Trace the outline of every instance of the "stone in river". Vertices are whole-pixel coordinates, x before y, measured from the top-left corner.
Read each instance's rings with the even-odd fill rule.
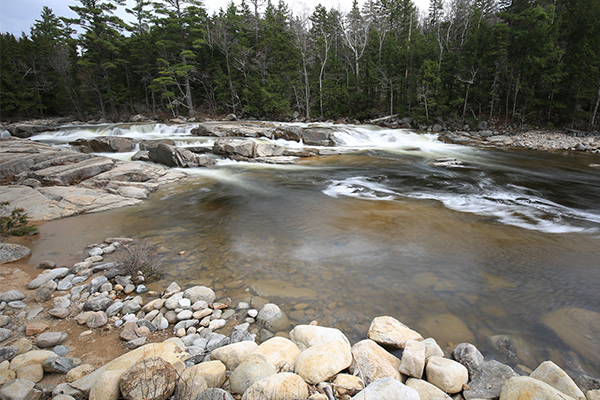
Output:
[[[417,400],[420,400],[419,394],[416,390],[405,385],[399,381],[390,377],[379,379],[373,382],[355,396],[350,399],[353,400],[387,399]]]
[[[342,341],[335,340],[323,344],[311,347],[303,351],[297,359],[295,367],[295,372],[303,378],[307,383],[315,385],[321,382],[325,382],[343,370],[349,367],[352,361],[352,355],[350,345]]]
[[[551,400],[573,400],[573,398],[561,392],[544,382],[534,378],[523,376],[512,378],[506,382],[502,389],[500,396],[500,400],[515,400],[528,399]]]
[[[547,361],[540,364],[530,375],[530,377],[543,381],[561,392],[580,400],[585,400],[585,396],[569,375],[554,363],[551,361]]]
[[[460,343],[453,351],[453,358],[462,364],[468,369],[470,376],[473,376],[480,366],[484,361],[484,357],[474,345],[469,343]]]
[[[352,348],[353,361],[349,369],[351,373],[359,372],[364,380],[366,385],[380,378],[390,377],[400,381],[401,379],[399,368],[401,361],[371,339],[365,339],[355,344]]]
[[[258,314],[257,321],[263,325],[267,329],[272,332],[277,332],[286,330],[290,327],[290,322],[284,312],[276,305],[272,303],[264,305]]]
[[[580,308],[569,307],[559,309],[548,314],[541,318],[541,321],[552,330],[569,346],[577,352],[597,365],[600,365],[600,346],[597,345],[600,341],[600,313]]]
[[[406,341],[411,340],[423,340],[423,338],[418,332],[414,331],[399,321],[389,316],[384,316],[380,317],[376,317],[370,325],[367,337],[379,344],[392,346],[400,348],[404,348]]]
[[[425,346],[422,341],[409,340],[405,344],[405,348],[402,354],[401,363],[399,369],[402,374],[412,377],[420,379],[423,375],[425,364]]]
[[[455,343],[469,342],[473,342],[475,338],[472,332],[464,322],[456,316],[447,312],[446,314],[434,315],[425,318],[422,323],[423,328],[443,346],[451,346]]]
[[[445,392],[452,394],[461,392],[463,390],[463,386],[468,383],[468,369],[456,361],[440,357],[432,357],[427,361],[426,372],[427,380]]]
[[[473,399],[494,399],[499,397],[502,390],[502,388],[507,380],[517,376],[517,374],[509,366],[493,360],[481,364],[474,375],[472,376],[472,380],[468,383],[469,389],[466,389],[463,393],[463,397],[468,400]]]

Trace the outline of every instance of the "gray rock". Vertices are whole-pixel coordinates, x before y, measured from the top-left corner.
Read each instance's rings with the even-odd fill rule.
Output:
[[[53,347],[62,343],[68,337],[67,333],[61,332],[43,332],[36,338],[35,343],[38,347],[43,348],[48,348]]]
[[[56,318],[63,319],[69,316],[69,311],[67,308],[61,307],[63,308],[55,308],[48,311],[48,314]]]
[[[26,297],[25,296],[24,294],[18,290],[9,290],[9,291],[2,293],[0,293],[0,302],[8,302],[22,300]]]
[[[70,396],[78,400],[83,400],[89,398],[83,392],[73,387],[67,383],[58,384],[53,390],[52,393],[53,398],[61,395]]]
[[[121,340],[126,341],[130,341],[137,338],[138,337],[135,331],[136,327],[137,329],[137,324],[134,322],[128,322],[123,325],[123,328],[119,336]]]
[[[124,287],[130,284],[131,284],[131,276],[127,275],[128,276],[123,276],[119,275],[114,277],[116,283]]]
[[[198,334],[197,333],[193,334],[187,335],[181,338],[181,339],[183,343],[186,347],[193,346],[195,341],[201,339],[201,336]]]
[[[159,330],[164,330],[168,328],[169,326],[169,322],[162,314],[158,314],[157,316],[152,322],[157,328]]]
[[[4,400],[27,400],[37,398],[35,393],[38,392],[34,388],[35,383],[25,379],[14,379],[4,384],[0,390],[0,398]]]
[[[242,394],[253,384],[259,380],[277,373],[274,366],[270,363],[267,360],[263,355],[257,354],[249,356],[237,366],[230,377],[230,381],[231,391],[235,393]]]
[[[213,149],[213,153],[220,155],[231,156],[239,156],[243,157],[248,158],[254,157],[255,153],[255,142],[251,140],[243,139],[220,138],[215,141]]]
[[[145,337],[141,337],[133,339],[125,343],[125,347],[131,350],[135,349],[142,346],[146,343],[147,338],[144,336]]]
[[[107,308],[106,313],[107,317],[110,317],[116,315],[123,309],[123,305],[125,305],[120,301],[115,301],[112,305]]]
[[[63,267],[51,270],[47,270],[43,273],[39,275],[27,285],[28,289],[36,289],[38,288],[47,282],[54,279],[59,279],[63,278],[68,275],[70,271],[69,268]]]
[[[10,317],[6,315],[0,315],[0,327],[3,327],[9,324],[10,322]]]
[[[506,381],[511,378],[517,376],[513,369],[507,365],[496,361],[489,361],[481,364],[469,383],[468,382],[469,389],[463,391],[464,398],[468,400],[473,399],[491,399],[498,398]]]
[[[60,281],[59,281],[57,286],[57,290],[62,291],[70,290],[73,286],[72,280],[76,277],[75,276],[74,274],[69,274],[64,278]]]
[[[93,279],[92,280],[88,286],[88,290],[90,294],[93,294],[97,292],[102,285],[108,282],[108,279],[104,276],[100,276]]]
[[[231,113],[227,115],[226,118],[229,121],[237,121],[238,118],[237,118],[236,114],[232,113]]]
[[[133,300],[129,300],[123,304],[123,307],[121,311],[124,314],[133,314],[140,310],[141,308],[140,304],[137,301]]]
[[[102,249],[103,248],[97,247],[93,248],[88,252],[88,254],[90,257],[98,256],[102,256],[104,253]]]
[[[66,374],[78,364],[75,359],[64,357],[50,357],[45,360],[42,364],[42,366],[45,372]]]
[[[105,271],[110,271],[119,266],[114,262],[107,262],[105,263],[97,264],[92,267],[92,271],[95,273]],[[105,275],[106,278],[109,279],[112,277]]]
[[[100,328],[104,326],[108,323],[108,319],[106,314],[102,311],[99,311],[93,314],[87,319],[86,324],[89,328],[94,329]]]
[[[57,297],[53,300],[53,303],[55,308],[68,308],[71,304],[71,302],[68,295]]]
[[[148,149],[148,157],[154,162],[171,167],[200,167],[199,156],[186,149],[183,149],[163,143],[161,143]]]
[[[36,268],[39,269],[52,269],[56,268],[56,264],[55,262],[46,260],[47,261],[42,261],[38,264]]]
[[[31,253],[30,249],[24,246],[16,244],[11,244],[0,242],[0,264],[12,262],[28,257]]]
[[[235,400],[231,394],[224,390],[219,388],[209,388],[203,392],[193,400]]]
[[[263,325],[267,329],[272,332],[277,332],[286,330],[290,327],[290,322],[284,312],[276,305],[272,303],[264,305],[258,314],[257,321]]]
[[[10,361],[11,360],[16,356],[19,349],[17,346],[6,346],[4,347],[0,347],[0,363],[6,360]]]
[[[53,293],[57,290],[58,286],[57,283],[52,280],[50,280],[38,288],[34,296],[35,300],[42,303],[47,301],[51,298]]]
[[[92,297],[91,297],[85,302],[83,307],[85,311],[104,311],[113,304],[113,300],[105,296],[101,295]]]
[[[143,327],[142,326],[147,328],[152,332],[158,331],[157,330],[157,328],[153,323],[142,318],[143,319],[140,319],[136,322],[139,327]]]
[[[477,371],[484,361],[484,358],[481,352],[473,345],[469,343],[462,343],[457,345],[453,352],[453,358],[460,363],[466,367],[469,372],[469,376],[473,377]]]
[[[63,357],[70,353],[72,351],[67,346],[61,345],[57,345],[51,350],[55,353],[61,357]]]
[[[592,377],[588,375],[583,374],[577,376],[573,379],[579,388],[585,393],[591,390],[596,390],[600,389],[600,379]]]
[[[177,320],[179,321],[188,320],[192,318],[192,314],[193,314],[191,310],[184,310],[177,314]]]
[[[12,307],[10,308],[21,309],[26,308],[27,304],[25,302],[21,301],[13,301],[7,303],[7,306]]]
[[[145,293],[149,291],[147,287],[144,285],[138,285],[136,288],[136,292],[137,294],[141,294]]]
[[[99,292],[101,293],[108,292],[112,291],[113,287],[111,283],[110,282],[106,282],[108,283],[104,283],[101,287],[100,285]]]

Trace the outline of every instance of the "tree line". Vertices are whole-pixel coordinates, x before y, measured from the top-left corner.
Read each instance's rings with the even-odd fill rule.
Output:
[[[286,119],[296,115],[309,119],[351,118],[364,119],[396,114],[431,123],[445,118],[463,122],[485,120],[511,124],[531,123],[594,130],[599,128],[600,82],[600,0],[431,0],[428,12],[420,14],[412,0],[366,0],[361,7],[355,0],[349,12],[317,6],[314,10],[291,11],[285,1],[243,0],[237,6],[233,1],[210,17],[200,0],[135,0],[135,6],[127,10],[133,21],[126,23],[114,13],[125,0],[78,0],[79,5],[69,7],[77,14],[76,18],[58,17],[46,6],[27,35],[0,34],[1,61],[0,118],[64,115],[84,116],[98,114],[105,116],[144,113],[168,115],[225,114],[267,119]]]

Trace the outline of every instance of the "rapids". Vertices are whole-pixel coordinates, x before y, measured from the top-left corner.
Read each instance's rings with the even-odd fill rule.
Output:
[[[33,246],[32,263],[54,257],[66,262],[78,262],[84,245],[113,235],[149,236],[165,256],[165,275],[151,286],[158,291],[173,281],[190,285],[204,284],[237,301],[257,294],[280,305],[295,324],[318,320],[322,325],[339,327],[354,341],[364,338],[370,321],[378,315],[391,315],[428,337],[432,335],[447,352],[463,340],[476,344],[486,356],[532,369],[548,358],[570,371],[600,375],[600,171],[592,165],[598,161],[593,155],[476,148],[441,143],[435,135],[367,126],[336,126],[335,143],[348,152],[336,156],[308,158],[295,165],[272,165],[222,160],[213,168],[185,169],[190,179],[155,193],[143,206],[70,218],[41,225],[41,237]],[[194,137],[189,133],[193,125],[123,125],[72,127],[32,138],[64,147],[77,138],[115,134],[138,139],[174,139],[179,147],[213,143],[214,139]],[[463,164],[452,168],[432,166],[433,159],[445,157],[456,158]],[[104,155],[128,159],[134,153]],[[301,144],[278,140],[278,144],[297,146]]]

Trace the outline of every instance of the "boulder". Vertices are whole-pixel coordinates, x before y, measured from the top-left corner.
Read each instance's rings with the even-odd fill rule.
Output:
[[[87,319],[86,324],[90,329],[95,329],[100,328],[104,326],[108,323],[108,318],[104,311],[99,311],[94,313]]]
[[[351,395],[355,394],[360,391],[364,389],[364,384],[361,378],[357,376],[342,373],[337,375],[333,383],[333,385],[338,396]]]
[[[185,290],[182,296],[190,300],[192,304],[193,304],[199,301],[204,301],[210,304],[214,302],[216,296],[213,290],[207,287],[203,286],[195,286]]]
[[[584,309],[572,307],[567,307],[556,310],[542,317],[541,321],[552,330],[570,347],[596,365],[600,365],[600,346],[597,345],[600,338],[600,313]]]
[[[219,388],[209,388],[195,398],[194,400],[235,400],[231,394],[224,390]]]
[[[204,378],[199,373],[197,366],[193,366],[193,367],[186,369],[182,374],[176,386],[174,397],[177,399],[194,399],[209,388]]]
[[[333,131],[329,129],[325,128],[308,128],[301,130],[300,134],[302,142],[306,145],[319,146],[334,146]]]
[[[508,380],[503,387],[500,396],[500,400],[519,400],[524,399],[547,400],[573,400],[573,398],[559,391],[546,383],[531,377],[522,376],[520,377],[515,377]]]
[[[431,357],[427,363],[426,370],[427,380],[445,392],[452,394],[458,393],[462,391],[464,386],[468,383],[468,370],[461,364],[453,360],[440,357]]]
[[[472,376],[472,380],[468,383],[469,389],[463,390],[463,396],[466,400],[477,399],[494,399],[499,397],[502,390],[502,388],[507,380],[517,376],[517,375],[510,366],[494,361],[485,362],[481,364],[476,373]]]
[[[57,354],[51,351],[45,350],[33,350],[23,354],[18,355],[12,359],[11,363],[9,368],[15,371],[25,366],[36,364],[42,364],[47,358],[57,357]]]
[[[311,325],[297,325],[289,334],[290,339],[298,348],[301,352],[313,346],[316,346],[337,340],[349,345],[350,343],[346,336],[338,329]]]
[[[250,386],[243,396],[241,400],[295,400],[308,398],[308,386],[300,376],[289,372],[285,372],[266,377],[256,382]]]
[[[0,302],[6,302],[17,301],[25,299],[25,296],[21,291],[17,290],[9,290],[9,291],[2,293],[0,293]]]
[[[425,364],[425,343],[419,341],[410,340],[405,343],[405,347],[401,359],[399,370],[403,374],[412,377],[420,379],[423,375]]]
[[[351,349],[353,360],[350,369],[350,373],[360,373],[363,380],[366,385],[380,378],[390,377],[399,381],[402,379],[399,369],[401,362],[398,358],[389,353],[375,342],[369,339],[365,339],[355,344]]]
[[[224,138],[220,138],[214,141],[213,153],[215,154],[229,156],[239,156],[243,157],[248,158],[254,157],[255,153],[255,143],[253,140]]]
[[[450,396],[434,385],[424,380],[420,379],[413,378],[409,378],[406,382],[406,386],[416,390],[419,395],[421,400],[431,400],[438,399],[436,400],[444,399],[451,400]]]
[[[44,376],[44,372],[43,368],[41,364],[34,364],[21,367],[16,370],[16,375],[17,379],[23,379],[31,381],[37,383],[41,381]]]
[[[78,364],[82,361],[78,359],[63,357],[47,358],[42,365],[45,372],[54,373],[66,374]]]
[[[0,242],[0,264],[8,263],[20,260],[27,257],[31,254],[31,250],[23,245],[16,244],[12,244]]]
[[[381,345],[388,345],[403,349],[407,340],[423,340],[423,338],[418,332],[414,331],[399,321],[389,316],[383,316],[381,317],[376,317],[371,324],[367,336],[370,339]]]
[[[95,296],[89,298],[84,304],[83,310],[87,311],[106,311],[113,303],[115,301],[108,297],[103,295]]]
[[[268,376],[276,374],[277,372],[272,364],[267,361],[265,357],[259,354],[253,354],[248,357],[234,370],[229,379],[231,390],[233,393],[244,394],[247,389],[256,382]]]
[[[71,383],[73,387],[84,392],[88,392],[101,375],[105,372],[111,370],[124,369],[128,369],[133,365],[144,359],[152,357],[162,358],[167,362],[173,364],[178,361],[187,359],[188,355],[185,353],[183,344],[175,341],[167,341],[162,343],[156,343],[148,344],[127,353],[115,359],[93,372]]]
[[[431,357],[436,356],[443,357],[444,353],[440,346],[437,343],[435,339],[431,338],[428,338],[422,341],[425,346],[425,358],[427,359]]]
[[[24,379],[15,379],[4,384],[0,390],[0,398],[8,400],[27,400],[32,399],[39,398],[40,394],[34,387],[35,383]]]
[[[284,331],[288,329],[290,325],[290,323],[287,317],[283,311],[276,305],[272,303],[270,303],[263,306],[259,312],[257,317],[257,321],[263,325],[268,331],[275,332]]]
[[[269,363],[278,371],[287,372],[293,371],[298,357],[301,353],[297,346],[290,340],[282,337],[273,337],[260,344],[252,354],[263,355]]]
[[[214,160],[206,156],[200,156],[194,153],[189,150],[180,148],[166,144],[162,143],[148,149],[148,157],[154,162],[171,167],[196,167],[210,165],[215,163]]]
[[[484,357],[475,346],[469,343],[461,343],[454,349],[453,354],[453,358],[460,363],[466,367],[471,377],[474,375],[484,361]]]
[[[38,347],[43,348],[48,348],[53,347],[60,344],[65,341],[67,337],[67,333],[61,332],[46,332],[42,333],[36,338],[35,343]]]
[[[94,138],[88,140],[87,143],[93,152],[107,153],[112,152],[129,152],[134,150],[135,144],[132,139],[118,136],[102,136]]]
[[[389,399],[420,400],[418,392],[416,390],[405,385],[399,381],[390,377],[375,380],[363,390],[350,399],[354,400]]]
[[[308,348],[301,353],[296,361],[295,372],[303,378],[308,383],[314,385],[328,380],[338,373],[350,366],[352,359],[351,347],[348,343],[343,341],[334,340],[326,343]]]
[[[232,371],[253,352],[257,349],[258,345],[254,342],[248,341],[243,341],[218,348],[212,351],[211,356],[210,354],[212,360],[219,360],[226,366],[227,370]]]
[[[73,368],[67,373],[65,378],[66,382],[70,383],[75,381],[89,374],[95,370],[95,369],[92,365],[88,364],[83,364]]]
[[[124,369],[117,369],[104,372],[92,387],[89,396],[89,400],[118,400],[120,397],[120,381],[127,371]]]
[[[165,400],[172,394],[175,389],[178,378],[178,374],[173,365],[169,362],[159,357],[150,357],[143,359],[132,365],[122,377],[119,383],[121,394],[126,400],[144,400],[148,399],[159,400]]]
[[[545,361],[538,366],[530,375],[531,378],[535,378],[548,384],[559,391],[569,396],[579,400],[585,400],[585,396],[584,394],[575,383],[571,377],[564,371],[551,361]]]
[[[203,378],[209,388],[218,388],[222,386],[226,380],[226,367],[222,362],[217,360],[212,360],[214,361],[209,361],[198,364],[191,368],[195,368],[195,375]]]

